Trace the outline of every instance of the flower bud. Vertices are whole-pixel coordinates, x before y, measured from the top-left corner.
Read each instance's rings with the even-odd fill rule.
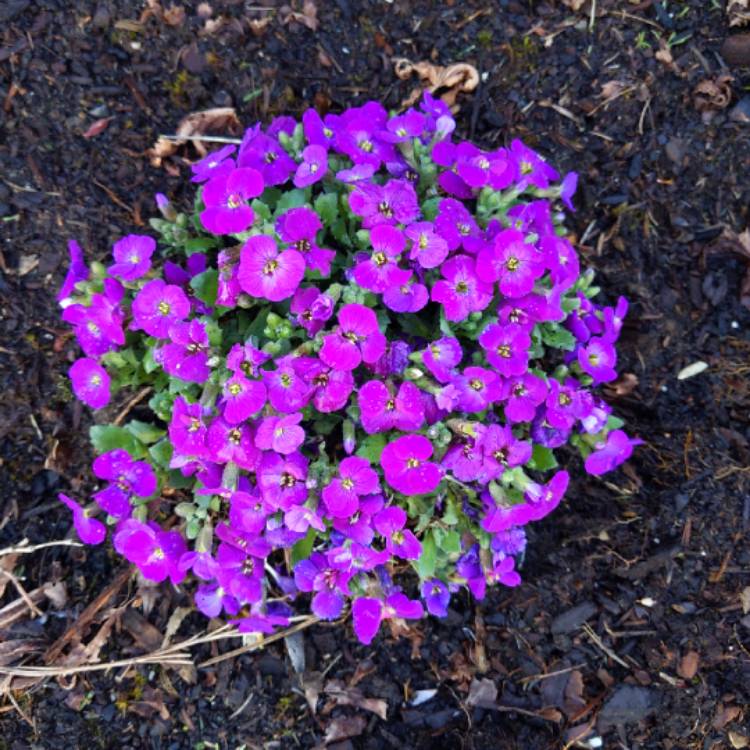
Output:
[[[155,197],[155,201],[158,209],[166,221],[173,222],[176,220],[178,214],[166,195],[162,193],[157,193]]]
[[[347,418],[343,423],[342,427],[343,431],[343,446],[347,455],[351,455],[354,451],[356,447],[355,427],[353,422]]]

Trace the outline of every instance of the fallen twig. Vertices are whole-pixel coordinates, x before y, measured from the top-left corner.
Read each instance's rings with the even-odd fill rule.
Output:
[[[4,548],[0,552],[0,556],[15,554],[28,554],[39,550],[56,546],[63,546],[82,547],[82,544],[73,540],[61,540],[31,545],[28,544],[28,539],[23,539],[17,546]]]

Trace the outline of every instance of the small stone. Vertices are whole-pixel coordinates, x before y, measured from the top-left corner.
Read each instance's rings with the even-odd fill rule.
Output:
[[[744,96],[732,109],[729,113],[729,119],[734,122],[745,124],[750,124],[750,96]]]
[[[597,607],[590,601],[581,604],[557,616],[551,623],[551,632],[554,634],[562,634],[571,632],[577,629],[597,612]]]
[[[597,724],[598,731],[603,731],[610,727],[621,725],[636,723],[654,713],[658,708],[661,702],[661,695],[655,690],[634,686],[622,685],[604,705],[598,717]]]
[[[726,39],[721,48],[720,53],[723,58],[730,67],[743,67],[750,66],[750,33],[744,33],[731,36]]]

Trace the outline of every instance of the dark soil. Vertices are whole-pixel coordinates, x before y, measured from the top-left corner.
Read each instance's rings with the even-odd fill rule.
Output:
[[[638,378],[608,392],[617,411],[644,441],[627,467],[603,481],[578,474],[565,506],[532,529],[522,587],[494,591],[480,605],[459,597],[446,621],[425,620],[403,638],[382,634],[370,649],[358,646],[347,625],[316,626],[304,633],[307,670],[358,688],[362,697],[387,701],[387,721],[362,708],[339,706],[322,692],[313,717],[282,643],[199,671],[193,684],[159,665],[38,684],[2,698],[0,748],[310,748],[339,732],[339,748],[560,748],[584,735],[587,748],[743,748],[750,739],[750,448],[749,311],[739,303],[746,263],[726,229],[741,233],[750,219],[750,125],[728,117],[750,86],[749,69],[734,69],[729,107],[696,111],[693,88],[726,72],[718,52],[729,31],[721,3],[698,0],[630,3],[587,0],[577,13],[559,2],[318,0],[318,30],[237,0],[212,0],[214,18],[225,18],[221,29],[206,34],[195,3],[185,3],[186,20],[176,27],[154,17],[137,26],[142,3],[81,0],[5,0],[0,3],[0,211],[3,240],[0,253],[0,545],[61,539],[71,532],[69,513],[55,500],[58,489],[89,490],[88,414],[72,402],[64,375],[75,349],[58,316],[54,296],[64,273],[67,239],[78,238],[90,258],[103,259],[115,237],[146,225],[157,189],[179,202],[189,199],[186,162],[171,159],[171,172],[151,166],[144,151],[191,111],[233,104],[246,124],[311,105],[337,110],[372,97],[396,108],[416,84],[395,79],[393,58],[475,63],[484,79],[476,93],[462,98],[458,122],[463,134],[491,147],[521,136],[563,170],[576,169],[582,177],[573,227],[608,300],[624,293],[632,302],[621,349],[622,371]],[[13,569],[28,592],[51,580],[65,584],[67,601],[39,603],[46,615],[21,618],[0,636],[34,643],[26,661],[32,664],[114,577],[120,565],[110,551],[54,547],[20,558]],[[163,633],[176,594],[160,595],[146,616],[125,586],[112,602],[123,610],[98,657],[105,661],[144,652]],[[678,381],[679,370],[701,360],[707,371]],[[112,117],[100,135],[82,138],[92,122]],[[184,622],[178,638],[202,627],[199,617]],[[411,705],[419,690],[437,690],[427,703]],[[219,652],[215,646],[196,653],[198,661]],[[2,605],[19,597],[8,584]]]

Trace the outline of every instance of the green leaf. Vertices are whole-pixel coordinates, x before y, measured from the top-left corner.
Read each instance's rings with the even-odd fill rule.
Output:
[[[350,249],[352,246],[352,242],[349,234],[347,221],[343,218],[338,220],[328,227],[335,240],[345,247]]]
[[[209,269],[194,276],[190,281],[191,288],[195,291],[196,297],[208,305],[214,305],[216,301],[218,282],[218,270],[214,269]]]
[[[338,218],[338,195],[335,193],[325,193],[318,196],[314,203],[314,207],[316,212],[320,217],[325,227],[331,227]]]
[[[306,190],[296,189],[295,189],[282,193],[276,205],[274,214],[277,216],[293,208],[301,207],[305,205],[307,201],[307,195]]]
[[[551,347],[568,351],[572,351],[576,345],[576,340],[574,335],[569,331],[558,324],[554,323],[541,325],[542,339],[544,344]]]
[[[422,580],[432,577],[435,571],[437,560],[437,545],[431,533],[426,533],[422,540],[422,551],[420,557],[415,561],[414,566],[419,576]]]
[[[263,332],[266,327],[268,315],[271,311],[271,306],[267,306],[260,309],[253,320],[244,332],[245,339],[252,337],[260,338],[262,336]]]
[[[448,530],[437,528],[432,531],[435,536],[435,542],[438,548],[443,555],[453,555],[460,554],[461,550],[461,536],[459,532],[455,530]]]
[[[293,545],[291,551],[291,563],[293,568],[298,562],[306,559],[310,556],[314,542],[317,536],[317,531],[313,528],[309,526],[306,536]]]
[[[168,469],[173,451],[173,447],[171,443],[168,439],[163,439],[158,442],[149,449],[149,454],[156,464],[164,469]]]
[[[175,505],[174,512],[177,516],[188,519],[194,515],[196,508],[194,504],[189,502],[182,502]]]
[[[148,445],[154,443],[166,434],[165,430],[157,427],[155,425],[137,420],[132,420],[124,426],[128,431],[141,442]]]
[[[123,449],[136,459],[143,455],[143,447],[129,431],[122,427],[111,425],[95,425],[90,428],[89,433],[91,442],[97,453],[103,453],[117,449]]]
[[[534,444],[531,459],[527,465],[532,469],[540,471],[546,471],[557,467],[558,463],[552,450],[539,444]]]
[[[145,354],[142,360],[142,364],[144,372],[148,374],[158,370],[161,366],[156,362],[153,356],[153,347],[147,347]]]
[[[373,464],[379,464],[381,454],[386,444],[386,436],[382,433],[377,433],[368,436],[362,441],[356,452],[356,455],[367,459]]]
[[[188,239],[184,244],[185,251],[188,256],[200,252],[205,252],[218,246],[218,239],[211,237],[198,237]]]

